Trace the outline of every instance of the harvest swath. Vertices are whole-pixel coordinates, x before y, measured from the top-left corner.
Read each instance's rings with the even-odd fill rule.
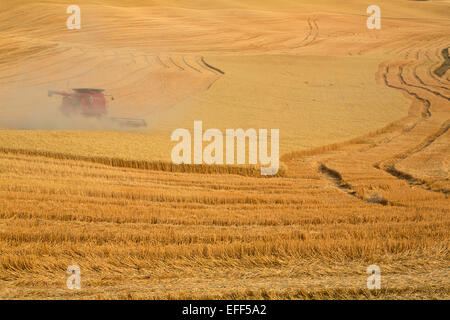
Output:
[[[385,16],[382,31],[366,30],[365,5],[339,4],[326,0],[294,4],[288,1],[261,1],[258,5],[243,1],[228,1],[203,8],[194,1],[146,6],[144,2],[97,1],[95,5],[85,2],[83,33],[66,35],[63,4],[2,1],[0,17],[0,113],[2,117],[0,135],[0,298],[82,298],[171,299],[192,298],[251,299],[450,298],[449,228],[450,83],[448,71],[440,76],[433,72],[445,64],[445,49],[449,47],[449,2],[379,1]],[[208,128],[279,128],[283,168],[279,177],[261,178],[254,167],[176,166],[170,163],[170,132],[175,128],[190,128],[194,120],[206,120]],[[49,87],[102,87],[114,92],[119,101],[112,111],[121,116],[146,117],[150,129],[143,132],[115,132],[91,127],[60,131],[53,121],[30,124],[22,117],[45,104],[43,97]],[[371,291],[366,288],[366,268],[374,263],[382,269],[382,289]],[[67,266],[78,265],[82,272],[82,290],[72,291],[65,286]],[[46,13],[36,19],[44,24],[30,30],[26,23],[13,25],[18,16],[32,17],[35,9]],[[162,30],[170,30],[170,37],[160,34]],[[46,105],[49,114],[56,106]],[[28,94],[17,95],[16,88]]]

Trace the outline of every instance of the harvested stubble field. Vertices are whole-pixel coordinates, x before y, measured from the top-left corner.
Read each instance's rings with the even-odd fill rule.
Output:
[[[433,72],[445,63],[445,48],[449,48],[449,1],[378,1],[382,11],[382,30],[367,30],[364,1],[348,1],[338,5],[329,0],[294,2],[289,1],[157,2],[147,6],[146,1],[82,1],[82,31],[65,30],[66,6],[62,1],[3,1],[0,5],[0,184],[0,298],[80,298],[173,299],[186,298],[251,299],[450,298],[449,263],[449,218],[450,92],[449,71],[440,76]],[[177,128],[192,128],[193,120],[202,120],[208,128],[279,128],[283,175],[271,178],[254,177],[252,168],[187,167],[180,169],[170,165],[170,132]],[[79,87],[105,87],[117,97],[109,112],[115,115],[147,118],[149,129],[143,132],[115,132],[92,123],[69,123],[57,115],[58,102],[47,98],[46,90]],[[381,266],[382,290],[369,291],[366,286],[366,267],[373,264]],[[79,265],[82,275],[82,290],[74,291],[66,289],[67,266]]]

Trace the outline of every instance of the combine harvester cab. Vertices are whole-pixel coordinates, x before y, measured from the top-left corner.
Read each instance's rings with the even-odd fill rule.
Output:
[[[144,119],[122,118],[115,118],[107,117],[107,109],[104,89],[77,88],[79,89],[72,89],[74,93],[69,93],[57,91],[49,91],[48,96],[50,97],[54,94],[63,96],[62,102],[60,108],[62,114],[69,117],[75,115],[81,115],[87,117],[95,117],[99,119],[105,119],[113,122],[123,127],[146,127],[147,123]],[[111,95],[111,99],[114,100],[114,99]]]

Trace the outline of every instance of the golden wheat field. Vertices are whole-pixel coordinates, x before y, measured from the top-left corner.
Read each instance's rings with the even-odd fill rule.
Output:
[[[450,117],[450,1],[364,0],[341,1],[323,0],[240,0],[204,1],[78,0],[81,11],[81,30],[69,30],[66,26],[68,1],[1,0],[0,9],[0,299],[450,299],[450,194]],[[171,163],[171,133],[178,128],[192,129],[195,120],[202,120],[204,128],[279,129],[280,170],[275,177],[260,177],[257,165],[178,165]],[[59,114],[60,98],[47,96],[48,90],[69,91],[73,88],[103,88],[116,99],[107,103],[110,116],[145,119],[146,129],[119,130],[96,119],[70,119]],[[375,3],[381,8],[381,30],[368,30],[366,8]],[[66,269],[73,264],[81,269],[81,290],[68,290]],[[381,271],[381,289],[371,290],[367,288],[367,266],[378,265]]]

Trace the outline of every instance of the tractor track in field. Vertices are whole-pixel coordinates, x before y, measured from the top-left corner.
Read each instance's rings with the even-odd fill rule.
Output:
[[[403,153],[376,163],[374,165],[375,168],[382,170],[399,179],[406,181],[411,186],[419,186],[427,190],[446,194],[450,191],[445,189],[439,190],[434,190],[423,180],[412,176],[399,170],[395,167],[395,164],[425,149],[433,143],[434,141],[447,132],[450,126],[450,121],[447,120],[438,131],[428,136],[422,143]],[[387,78],[387,73],[389,73],[389,66],[388,64],[386,71],[383,75],[386,85],[390,87],[402,90],[426,105],[426,112],[423,116],[421,121],[425,120],[431,117],[431,111],[430,113],[431,104],[430,100],[419,96],[418,94],[407,89],[390,84]],[[448,100],[448,98],[437,92],[428,88],[415,85],[408,83],[404,78],[404,66],[399,64],[399,71],[397,75],[402,85],[422,89],[435,95],[435,96],[442,97]],[[420,79],[421,83],[424,85],[429,85],[425,83]],[[417,79],[419,77],[414,73]]]
[[[344,182],[343,178],[339,172],[328,167],[324,164],[320,163],[317,169],[318,171],[330,181],[339,189],[352,196],[357,198],[361,200],[356,194],[356,193],[348,183]]]
[[[176,67],[182,71],[185,71],[185,69],[177,64],[173,59],[174,58],[170,57],[168,58],[171,63]]]
[[[35,83],[33,82],[33,85],[37,85],[48,84],[50,83],[64,81],[76,79],[80,77],[95,71],[97,68],[103,65],[111,63],[108,61],[103,61],[96,64],[96,65],[82,72],[70,77],[66,77],[62,79],[52,79],[51,81],[39,82]],[[38,79],[32,79],[34,80],[32,81],[36,80]]]
[[[320,32],[319,27],[315,19],[309,19],[307,20],[308,26],[308,33],[304,39],[302,41],[298,47],[294,48],[295,49],[304,47],[309,45],[314,42],[317,38]]]
[[[201,60],[201,62],[209,69],[217,72],[223,75],[225,74],[225,72],[211,65],[206,62],[204,57],[202,55]]]
[[[317,169],[320,174],[333,184],[337,188],[347,194],[357,199],[368,203],[372,203],[381,205],[385,206],[389,204],[392,205],[396,205],[396,204],[389,202],[382,198],[366,198],[366,199],[361,196],[353,189],[351,185],[345,182],[343,178],[339,172],[326,166],[324,163],[320,163]]]
[[[50,67],[54,67],[60,65],[60,64],[75,58],[81,58],[85,56],[86,55],[82,53],[74,56],[68,57],[57,62],[49,64],[44,65],[40,67],[35,68],[33,71],[33,73],[37,73],[42,72],[42,70],[48,69]],[[0,81],[1,80],[12,78],[18,76],[16,75],[12,76],[6,76],[0,77]],[[92,57],[88,59],[91,60],[97,59],[94,57]],[[78,67],[75,63],[73,67],[73,68],[77,68]],[[34,79],[30,79],[32,80],[39,79],[43,76],[41,75],[40,77]],[[12,81],[8,81],[8,83],[10,82]],[[30,73],[26,74],[29,75]],[[29,80],[28,78],[27,81]]]
[[[104,62],[99,62],[93,67],[89,68],[89,70],[83,72],[71,77],[60,79],[56,79],[49,81],[40,82],[36,82],[34,81],[39,81],[43,78],[41,76],[34,78],[29,78],[13,81],[8,82],[10,83],[25,83],[30,82],[34,84],[32,85],[37,85],[50,83],[60,81],[64,81],[74,79],[87,72],[89,72],[98,67],[106,63],[110,63],[107,61],[102,61]],[[77,66],[75,66],[71,68],[67,68],[66,70],[78,69],[81,67]],[[95,58],[90,58],[89,61],[96,61],[99,59]],[[85,61],[87,60],[83,60],[83,62]]]
[[[369,148],[365,152],[378,146],[388,144],[414,129],[420,123],[427,120],[432,117],[431,109],[432,101],[409,88],[415,88],[423,90],[432,94],[436,97],[447,99],[449,98],[434,90],[409,83],[405,78],[406,67],[411,67],[407,64],[403,65],[398,65],[396,74],[392,72],[392,64],[387,63],[381,73],[381,77],[387,87],[399,90],[407,94],[412,100],[416,100],[422,104],[423,108],[421,115],[412,125],[405,129],[399,134],[387,140],[377,143]],[[391,158],[382,160],[370,166],[383,171],[396,178],[404,181],[411,187],[418,186],[426,190],[446,194],[450,191],[445,189],[435,190],[424,181],[409,174],[402,172],[395,167],[395,163],[405,159],[425,149],[429,146],[437,139],[448,131],[450,125],[448,120],[438,131],[430,135],[421,143],[405,152],[402,156],[396,155]],[[388,202],[383,199],[365,199],[357,193],[349,183],[345,182],[340,172],[333,169],[321,162],[316,170],[325,178],[330,181],[340,190],[360,200],[368,202],[375,202],[384,205],[388,204],[393,205],[401,205]],[[394,75],[399,84],[390,81],[389,75]],[[427,86],[426,82],[420,79],[423,85]],[[414,76],[418,77],[417,72]]]
[[[390,71],[390,67],[391,66],[387,65],[383,74],[384,83],[389,87],[392,88],[400,90],[415,98],[421,102],[422,102],[425,107],[425,109],[422,113],[423,118],[427,118],[431,116],[430,108],[431,104],[431,103],[428,99],[420,97],[419,95],[414,92],[402,87],[392,84],[388,81],[387,76]],[[403,84],[400,74],[398,74],[400,80]]]
[[[93,56],[86,58],[86,53],[79,53],[79,54],[65,58],[51,64],[41,66],[35,69],[32,74],[28,73],[26,79],[19,80],[22,84],[25,81],[33,83],[33,85],[39,85],[68,80],[72,80],[89,73],[89,72],[93,72],[100,66],[110,63],[110,61],[102,61],[82,72],[67,78],[67,77],[60,79],[54,79],[49,82],[35,82],[41,80],[43,76],[36,77],[32,77],[33,74],[41,73],[49,68],[57,67],[69,61],[69,60],[78,59],[83,61],[83,63],[88,62],[94,62],[98,60],[98,58]],[[6,82],[10,83],[19,82],[18,80],[14,81],[7,80],[18,76],[14,75],[11,76],[6,76],[0,77],[0,83]],[[182,58],[184,64],[189,68],[198,73],[202,73],[202,71],[187,62],[184,56]],[[132,71],[135,72],[143,70],[152,66],[148,55],[144,55],[146,63],[145,67]],[[187,70],[175,62],[172,57],[168,57],[168,59],[175,67],[181,71],[185,71]],[[151,56],[156,59],[159,65],[163,66],[165,68],[171,68],[160,59],[160,56]],[[224,74],[222,71],[209,65],[205,69],[214,73],[218,72]],[[136,57],[133,53],[129,53],[132,63],[137,64]],[[71,67],[65,70],[75,69],[79,69],[78,65],[75,64]],[[118,57],[117,51],[114,56]],[[108,59],[113,56],[107,56]],[[63,51],[70,51],[70,49]]]
[[[398,179],[404,181],[411,187],[419,187],[428,191],[440,193],[447,195],[450,191],[444,188],[436,189],[431,186],[428,182],[397,169],[395,165],[399,162],[406,159],[411,156],[424,150],[440,137],[446,133],[450,127],[450,120],[447,120],[437,131],[427,136],[421,143],[402,153],[383,160],[379,161],[372,165],[376,169],[381,170]],[[405,79],[404,75],[406,72],[405,68],[409,65],[398,65],[398,73],[392,73],[392,66],[388,63],[383,69],[382,78],[386,86],[405,92],[408,95],[413,99],[418,101],[424,106],[424,110],[421,114],[421,117],[407,130],[403,130],[402,133],[394,137],[376,144],[369,149],[390,143],[394,140],[406,134],[416,127],[421,122],[426,121],[433,116],[430,111],[432,102],[418,93],[407,88],[414,88],[421,89],[432,94],[437,98],[449,99],[440,93],[428,88],[409,83]],[[340,172],[330,168],[321,162],[317,170],[327,179],[332,182],[337,188],[346,193],[363,201],[370,202],[376,202],[385,205],[387,204],[394,205],[398,204],[388,202],[382,198],[366,199],[356,193],[352,186],[344,180]],[[401,85],[395,84],[389,81],[388,74],[394,74]],[[415,73],[417,66],[412,70],[416,79],[425,86],[429,85]]]
[[[443,78],[441,78],[437,77],[432,71],[431,68],[430,70],[429,68],[427,72],[430,77],[439,83],[444,84],[444,85],[447,84],[446,81],[445,83]],[[450,86],[450,83],[449,84]]]
[[[442,61],[443,56],[438,54],[437,53],[437,58],[438,62],[435,61],[435,59],[431,58],[429,54],[429,53],[428,49],[425,54],[428,60],[433,62],[434,63],[432,68],[428,69],[428,75],[433,79],[442,84],[447,85],[445,84],[450,84],[450,82],[446,80],[446,79],[442,77],[438,77],[432,70],[437,68],[444,63]],[[439,50],[439,47],[437,51],[439,51],[437,52],[444,50],[445,48]],[[436,51],[433,51],[433,53],[436,53]]]
[[[419,81],[421,85],[426,86],[426,85],[430,87],[443,89],[449,91],[450,91],[450,88],[439,85],[426,84],[420,76],[419,76],[418,72],[418,68],[426,65],[426,63],[422,63],[420,64],[416,64],[413,71],[413,74],[417,81]]]
[[[404,66],[402,65],[399,66],[400,73],[400,77],[403,84],[407,86],[416,88],[427,91],[435,95],[450,101],[450,98],[444,95],[439,92],[435,91],[423,86],[420,86],[409,83],[405,80],[403,75],[406,74],[402,71],[404,71]]]
[[[183,59],[184,64],[191,69],[199,73],[202,73],[202,71],[189,64],[186,60],[184,56],[183,55],[182,61]]]
[[[434,87],[449,90],[445,87],[426,84],[426,80],[422,78],[416,70],[421,65],[415,65],[412,74],[407,74],[414,77],[421,85],[413,84],[417,81],[411,81],[411,77],[405,76],[406,72],[409,71],[410,65],[406,64],[402,64],[393,66],[388,64],[382,76],[386,86],[402,91],[408,95],[412,100],[417,100],[425,107],[421,117],[417,116],[418,120],[411,126],[403,131],[398,135],[382,142],[376,145],[387,144],[398,137],[414,129],[420,121],[424,121],[432,116],[431,111],[431,102],[428,94],[424,96],[421,91],[424,90],[436,96],[449,100],[448,96],[442,93],[432,89]],[[201,69],[210,71],[216,74],[225,74],[225,72],[207,63],[203,56],[196,59],[198,66],[194,66],[187,62],[184,56],[175,56],[175,60],[170,56],[164,56],[164,61],[157,55],[155,58],[159,64],[168,69],[172,68],[171,63],[180,70],[187,71],[190,69],[196,72],[202,73]],[[321,164],[318,169],[322,174],[332,179],[339,188],[349,194],[365,201],[364,199],[359,197],[349,184],[344,183],[342,177],[339,172],[335,171],[324,164]],[[306,20],[308,28],[307,33],[298,48],[307,46],[316,41],[320,33],[318,24],[316,18],[310,18]],[[412,57],[419,61],[422,50],[415,50],[408,45],[395,50],[405,53],[405,59]],[[423,149],[432,144],[434,140],[427,139],[428,143],[421,149],[408,154],[406,157]],[[383,170],[392,174],[392,168],[385,167]],[[132,62],[136,63],[136,57],[130,52]],[[145,56],[147,63],[146,69],[150,66],[149,57]],[[446,127],[444,132],[434,138],[436,139],[447,131],[449,127]],[[390,81],[389,75],[396,77],[394,81]],[[98,66],[87,71],[88,74]],[[394,75],[393,69],[399,69]],[[88,55],[83,52],[82,56]],[[81,75],[78,75],[71,78],[75,78]],[[428,55],[427,50],[424,55]],[[418,90],[411,89],[416,87]]]
[[[412,186],[420,186],[430,191],[439,192],[446,194],[450,193],[450,190],[446,189],[438,190],[434,190],[429,186],[427,182],[421,179],[416,178],[409,174],[401,171],[394,166],[399,162],[408,158],[411,156],[424,150],[440,137],[448,131],[450,127],[450,120],[447,120],[441,127],[438,131],[434,133],[429,136],[421,143],[415,147],[399,155],[397,155],[391,158],[375,164],[374,167],[385,171],[394,176],[398,178],[406,181]]]
[[[449,48],[444,48],[446,49],[442,49],[441,53],[444,60],[440,66],[433,71],[433,73],[437,75],[440,78],[442,78],[445,73],[450,69],[450,63]]]
[[[164,67],[165,68],[171,68],[167,65],[166,65],[158,55],[156,55],[155,58],[158,62],[158,63]]]

